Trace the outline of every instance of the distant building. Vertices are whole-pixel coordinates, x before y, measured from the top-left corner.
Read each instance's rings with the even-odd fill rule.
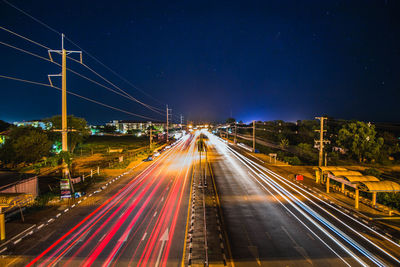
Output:
[[[126,133],[130,130],[136,130],[145,131],[149,128],[148,127],[152,126],[157,130],[162,132],[164,131],[166,127],[166,123],[164,122],[154,122],[148,121],[146,122],[140,121],[120,120],[114,120],[110,122],[105,125],[111,126],[115,126],[118,132],[122,133]],[[176,124],[169,124],[170,129],[171,128],[176,128],[179,126]]]
[[[13,123],[14,125],[19,127],[24,126],[30,126],[38,128],[42,128],[44,130],[48,130],[52,127],[52,123],[50,122],[46,122],[39,120],[34,120],[30,121],[16,122]]]

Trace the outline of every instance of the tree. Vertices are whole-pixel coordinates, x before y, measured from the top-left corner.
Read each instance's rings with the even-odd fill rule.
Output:
[[[285,150],[289,145],[289,140],[287,138],[283,138],[280,140],[280,144],[279,145],[282,150]]]
[[[70,114],[67,118],[67,126],[69,131],[68,134],[68,150],[72,153],[77,145],[83,142],[90,134],[90,130],[88,129],[86,120],[82,118],[76,117]],[[44,120],[52,124],[51,130],[62,130],[62,120],[60,114]],[[61,141],[61,132],[52,132],[51,137],[54,141],[56,140]]]
[[[300,156],[310,162],[313,162],[317,161],[318,157],[317,150],[315,150],[311,144],[305,143],[301,143],[297,145],[297,146]]]
[[[142,133],[142,130],[138,129],[131,129],[127,131],[127,134],[130,134],[134,136],[137,136]],[[153,130],[153,134],[155,134],[154,128],[155,129],[152,125],[151,127]],[[148,130],[150,130],[150,127],[148,127]]]
[[[105,133],[114,134],[117,130],[116,126],[110,125],[105,125],[101,130],[101,132]]]
[[[52,144],[47,135],[42,129],[29,126],[30,127],[16,127],[11,129],[9,137],[6,141],[4,145],[0,149],[0,160],[5,163],[11,163],[16,164],[24,162],[27,163],[32,163],[36,162],[49,155]]]
[[[342,127],[339,132],[337,141],[340,146],[347,150],[350,155],[354,158],[362,162],[366,160],[375,160],[379,155],[381,147],[382,148],[384,141],[381,137],[377,138],[376,135],[375,126],[364,122],[357,121],[357,122],[348,123]]]

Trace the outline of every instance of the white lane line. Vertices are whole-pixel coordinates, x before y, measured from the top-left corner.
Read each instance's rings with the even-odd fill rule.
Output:
[[[57,218],[61,216],[61,213],[58,213],[56,216]]]
[[[49,223],[55,220],[52,218],[48,220],[48,224]]]
[[[157,211],[156,211],[153,216],[154,218],[157,214]]]
[[[102,241],[105,237],[107,234],[104,234],[99,241]]]
[[[38,230],[42,228],[44,225],[45,224],[42,224],[37,227]]]
[[[64,210],[64,212],[68,212],[69,208],[68,208]]]
[[[141,240],[144,241],[147,235],[147,232],[145,232]]]
[[[14,245],[18,243],[23,239],[21,238],[20,238],[12,243],[14,243]]]

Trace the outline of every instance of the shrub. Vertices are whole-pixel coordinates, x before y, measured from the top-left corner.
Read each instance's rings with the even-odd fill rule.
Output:
[[[288,162],[291,165],[301,165],[302,163],[300,159],[296,156],[292,156],[294,157],[284,157],[284,161]]]

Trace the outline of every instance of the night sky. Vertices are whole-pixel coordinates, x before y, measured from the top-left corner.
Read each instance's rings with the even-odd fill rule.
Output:
[[[155,107],[162,108],[169,103],[175,115],[183,114],[187,120],[222,121],[231,115],[239,120],[284,120],[311,119],[319,115],[328,115],[336,118],[400,122],[399,102],[400,98],[400,0],[355,1],[283,1],[102,1],[42,1],[8,0],[13,4],[60,32],[146,93],[145,94],[124,82],[84,53],[84,62],[133,96]],[[44,118],[60,113],[61,93],[52,88],[27,84],[0,78],[0,118],[9,122]],[[48,84],[47,75],[61,72],[58,66],[17,51],[0,44],[0,74]],[[54,49],[61,49],[61,36],[0,1],[0,25]],[[68,72],[68,90],[119,108],[161,120],[162,116]],[[113,119],[141,119],[120,112],[111,110],[72,96],[68,96],[68,113],[85,118],[93,124],[106,122]],[[0,30],[0,41],[47,57],[46,50]],[[68,61],[68,67],[101,83],[107,84],[78,64]],[[79,50],[72,43],[66,42],[66,49]]]

